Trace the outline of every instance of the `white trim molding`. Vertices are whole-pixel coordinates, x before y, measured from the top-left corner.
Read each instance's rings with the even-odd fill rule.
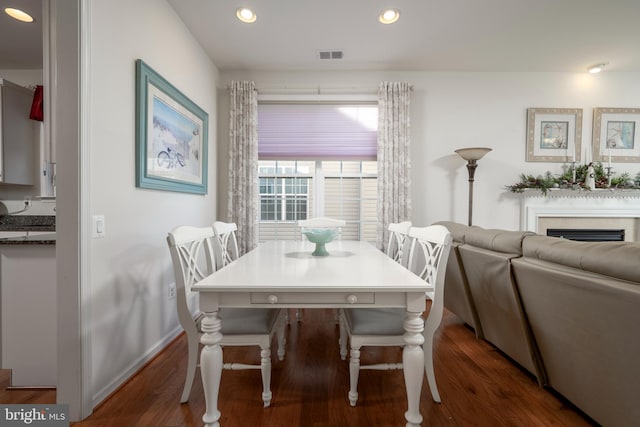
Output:
[[[557,190],[551,190],[545,195],[537,190],[525,190],[521,200],[521,230],[538,232],[539,218],[546,217],[585,218],[640,218],[640,190],[612,190],[605,189],[589,191]]]

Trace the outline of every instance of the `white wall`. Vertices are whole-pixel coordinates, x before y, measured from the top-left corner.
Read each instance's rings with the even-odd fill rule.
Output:
[[[583,108],[583,152],[592,141],[591,134],[593,107],[640,107],[640,73],[617,73],[607,72],[597,75],[570,73],[477,73],[379,72],[300,72],[290,73],[237,71],[221,73],[220,89],[233,80],[254,80],[259,91],[282,92],[319,87],[328,91],[358,92],[361,87],[375,91],[379,82],[385,80],[406,81],[414,85],[411,110],[413,221],[417,224],[429,224],[442,219],[467,223],[468,175],[464,161],[454,153],[455,149],[474,146],[486,146],[494,149],[478,162],[474,186],[474,224],[490,228],[520,229],[519,198],[505,190],[505,186],[517,182],[521,173],[537,175],[549,170],[556,175],[562,172],[562,163],[526,163],[525,158],[526,108]],[[219,129],[220,159],[227,157],[228,130],[221,121]],[[613,165],[615,172],[630,172],[633,176],[640,171],[640,164],[621,163]],[[228,117],[228,107],[220,96],[219,117]],[[218,189],[225,188],[227,176],[221,176]],[[225,193],[221,191],[219,205],[224,204]]]
[[[103,214],[106,221],[106,237],[91,240],[90,251],[92,358],[92,379],[95,404],[103,399],[179,331],[174,300],[168,299],[168,286],[174,279],[166,239],[167,232],[179,224],[210,225],[215,220],[216,196],[216,88],[218,71],[169,5],[163,0],[111,0],[91,2],[89,75],[90,89],[89,129],[90,183],[90,209],[92,215]],[[208,194],[204,196],[135,188],[135,61],[139,57],[209,114],[209,167]]]
[[[4,78],[14,83],[24,86],[32,86],[39,85],[43,84],[43,69],[0,69],[0,78]]]

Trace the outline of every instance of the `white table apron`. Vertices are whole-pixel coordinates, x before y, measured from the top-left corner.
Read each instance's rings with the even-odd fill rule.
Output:
[[[405,414],[406,426],[418,426],[422,421],[419,404],[424,371],[423,332],[424,327],[421,315],[425,306],[425,291],[431,290],[423,280],[395,262],[369,243],[356,241],[336,241],[327,245],[328,257],[311,257],[314,245],[301,241],[264,242],[257,248],[200,282],[193,289],[199,292],[199,306],[203,314],[201,342],[204,346],[201,353],[201,372],[206,404],[206,411],[202,418],[206,427],[218,427],[221,414],[217,406],[222,369],[221,326],[218,310],[222,307],[317,308],[369,307],[406,307],[403,361],[408,408]]]

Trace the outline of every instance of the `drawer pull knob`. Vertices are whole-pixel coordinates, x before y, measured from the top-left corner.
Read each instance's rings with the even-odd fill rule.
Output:
[[[274,304],[278,302],[278,297],[275,295],[269,295],[267,298],[267,302],[271,304]]]
[[[350,304],[354,304],[357,303],[357,296],[355,295],[349,295],[347,298],[347,302]]]

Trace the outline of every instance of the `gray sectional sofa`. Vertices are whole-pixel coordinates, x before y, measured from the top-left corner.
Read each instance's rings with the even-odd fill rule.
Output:
[[[553,388],[602,426],[640,426],[640,243],[616,242],[577,242],[525,232],[483,229],[450,222],[438,222],[449,228],[454,238],[445,284],[445,306],[474,328],[478,336],[490,342],[535,376],[540,384]]]

